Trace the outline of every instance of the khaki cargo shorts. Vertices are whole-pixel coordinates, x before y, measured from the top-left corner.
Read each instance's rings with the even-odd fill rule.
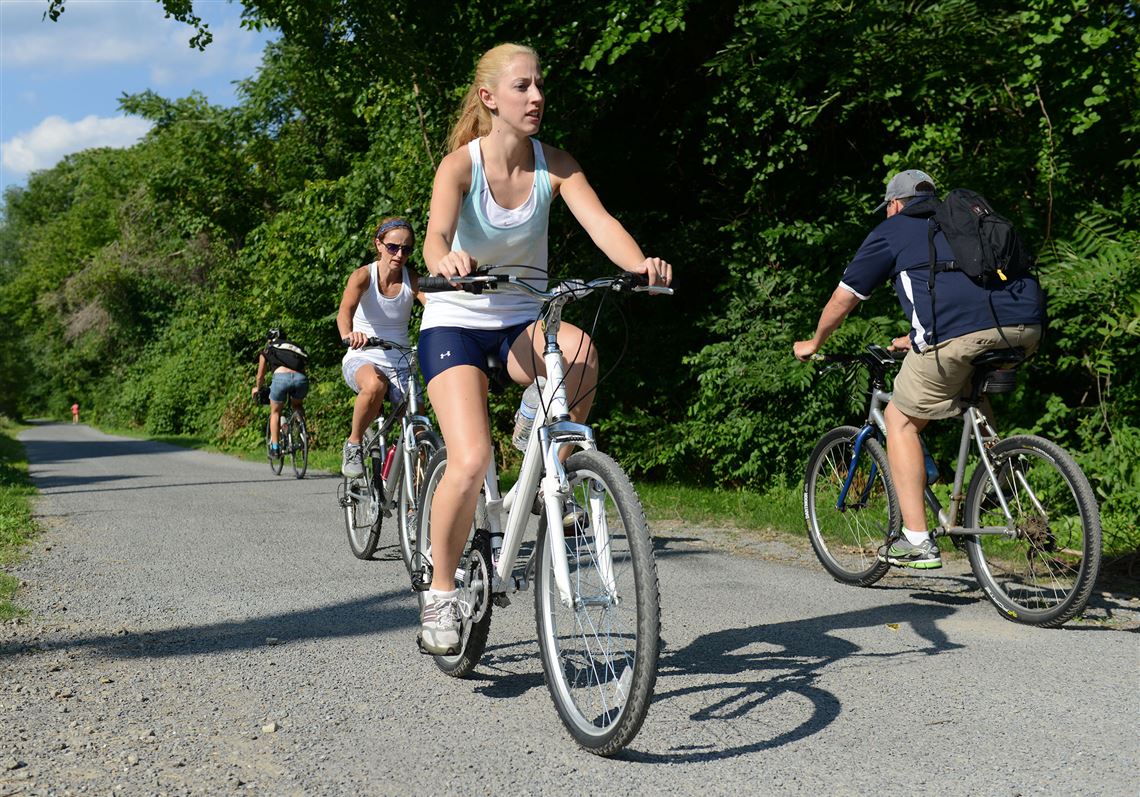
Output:
[[[932,420],[948,418],[959,415],[964,409],[962,398],[970,393],[973,370],[972,360],[986,351],[1011,346],[1025,348],[1027,355],[1037,349],[1041,336],[1041,327],[1037,325],[1003,326],[1004,341],[996,328],[980,330],[928,347],[921,352],[909,351],[895,380],[892,403],[905,414],[911,417]]]

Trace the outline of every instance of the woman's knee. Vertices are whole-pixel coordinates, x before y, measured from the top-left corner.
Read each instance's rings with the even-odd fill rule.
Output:
[[[453,448],[448,448],[446,477],[456,489],[465,494],[479,489],[482,484],[491,460],[491,448],[489,444],[485,446],[457,446]]]

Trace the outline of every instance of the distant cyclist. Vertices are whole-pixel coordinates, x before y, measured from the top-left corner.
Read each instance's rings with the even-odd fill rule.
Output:
[[[282,409],[287,396],[291,399],[294,411],[303,415],[302,401],[308,393],[309,383],[306,373],[308,355],[303,349],[288,339],[279,327],[268,330],[265,347],[259,353],[255,387],[251,394],[256,397],[264,388],[264,382],[267,369],[272,369],[272,380],[269,388],[270,410],[270,454],[275,457],[280,455],[279,431]]]
[[[344,445],[342,457],[342,474],[349,479],[363,475],[361,441],[366,428],[379,414],[384,396],[397,403],[403,396],[407,366],[400,351],[364,347],[370,336],[409,346],[408,325],[415,298],[424,299],[418,291],[418,275],[406,266],[415,243],[415,235],[410,223],[403,218],[391,217],[380,221],[373,238],[377,259],[354,270],[347,282],[337,315],[338,332],[349,348],[342,361],[342,375],[347,385],[357,394],[350,433]]]

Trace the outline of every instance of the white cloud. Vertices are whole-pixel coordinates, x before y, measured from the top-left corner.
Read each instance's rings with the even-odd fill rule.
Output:
[[[159,87],[183,84],[196,79],[224,73],[250,74],[259,66],[264,38],[240,28],[237,4],[201,3],[195,10],[205,19],[214,40],[203,52],[188,46],[195,29],[190,26],[165,17],[161,5],[152,1],[120,2],[113,0],[70,0],[57,23],[41,19],[47,1],[3,3],[4,45],[0,50],[0,67],[7,69],[33,69],[42,74],[67,75],[98,67],[136,67],[146,70]]]
[[[15,174],[26,175],[32,171],[52,167],[65,155],[95,147],[127,147],[137,142],[151,127],[151,122],[138,117],[122,116],[107,118],[90,115],[76,122],[70,122],[58,116],[49,116],[29,132],[20,134],[0,144],[0,159],[5,169]]]

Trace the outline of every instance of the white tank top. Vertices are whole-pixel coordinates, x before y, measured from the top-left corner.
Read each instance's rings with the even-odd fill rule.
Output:
[[[407,269],[403,268],[400,288],[396,296],[389,298],[381,293],[377,274],[378,262],[372,262],[369,266],[369,282],[361,296],[352,319],[352,330],[405,345],[409,345],[408,325],[414,301],[414,297]],[[350,349],[349,354],[355,351]]]
[[[514,209],[501,208],[494,199],[486,180],[479,138],[467,144],[472,164],[470,191],[463,198],[451,251],[464,250],[482,266],[521,265],[529,268],[494,269],[494,273],[510,273],[529,278],[528,282],[541,289],[546,288],[548,219],[553,192],[540,141],[531,138],[535,161],[534,181],[526,202]],[[446,326],[480,329],[498,329],[535,320],[542,304],[539,300],[512,292],[489,292],[479,295],[456,291],[428,294],[421,329]]]

